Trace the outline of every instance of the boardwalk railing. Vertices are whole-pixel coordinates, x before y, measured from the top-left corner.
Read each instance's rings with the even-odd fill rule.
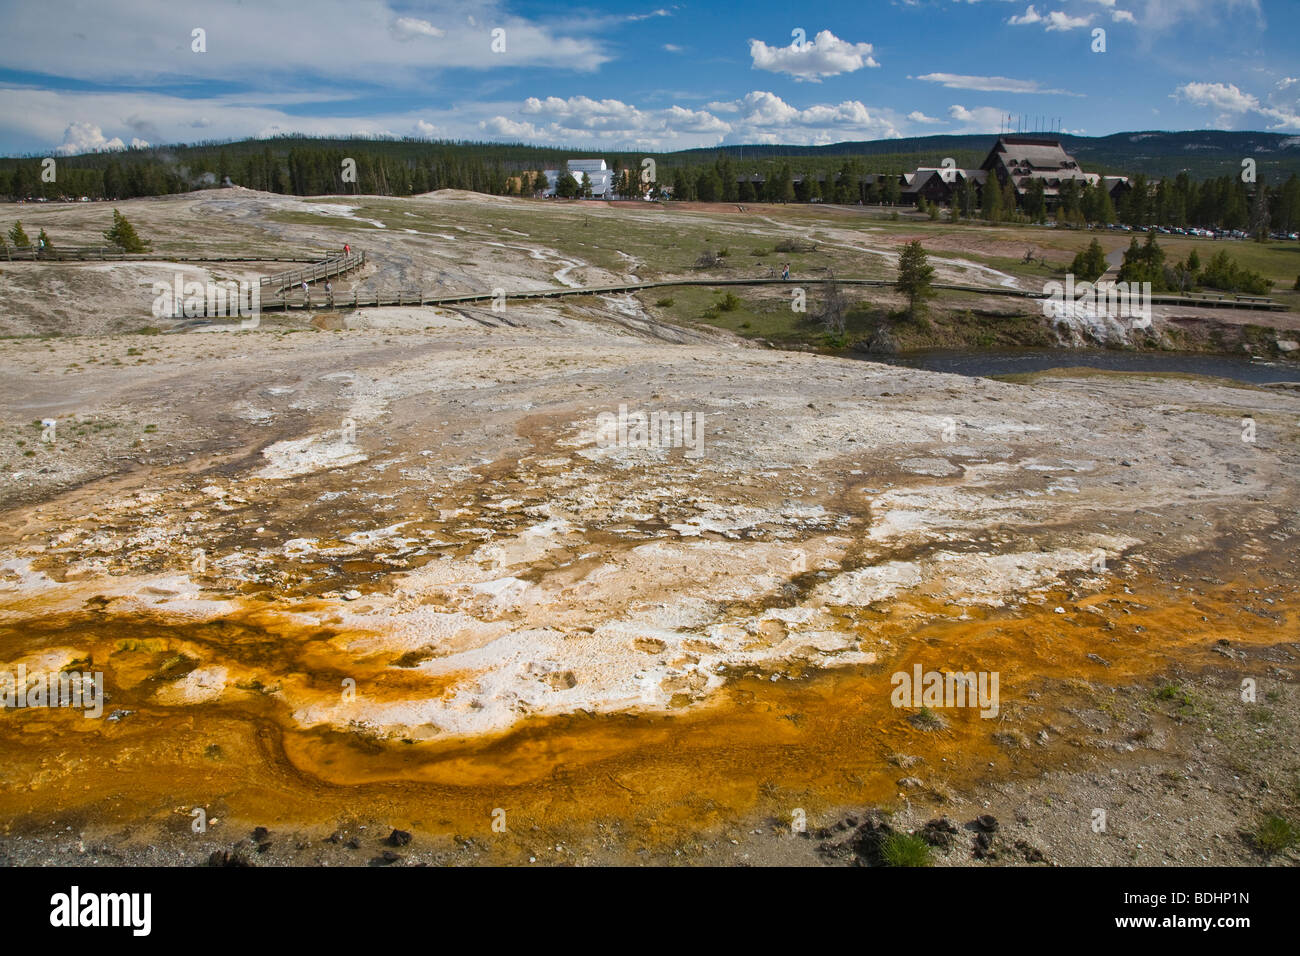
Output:
[[[610,286],[571,288],[550,288],[499,293],[490,292],[437,294],[418,289],[365,291],[355,288],[348,293],[330,297],[293,294],[292,289],[283,289],[275,296],[261,298],[261,309],[268,311],[324,307],[343,308],[368,308],[390,306],[456,305],[507,299],[545,299],[584,295],[609,295],[664,288],[784,285],[794,287],[820,284],[825,280],[819,276],[801,280],[773,278],[693,278],[632,283]],[[1151,303],[1216,308],[1233,308],[1272,311],[1287,311],[1287,306],[1274,300],[1247,296],[1232,298],[1226,293],[1217,298],[1168,295],[1152,295]],[[1044,293],[1002,288],[948,284],[934,284],[933,289],[1038,300],[1049,297]],[[835,277],[838,284],[873,287],[894,287],[894,280]]]
[[[62,262],[69,261],[140,261],[144,260],[174,262],[279,262],[316,263],[321,261],[320,256],[258,256],[182,255],[147,252],[139,253],[127,253],[113,247],[60,247],[53,249],[38,250],[35,246],[15,247],[5,245],[2,251],[8,261]]]
[[[362,267],[366,261],[365,253],[359,250],[355,250],[348,253],[330,257],[305,267],[265,277],[258,281],[264,295],[266,290],[274,290],[273,294],[283,299],[292,288],[305,282],[309,284],[338,275]]]

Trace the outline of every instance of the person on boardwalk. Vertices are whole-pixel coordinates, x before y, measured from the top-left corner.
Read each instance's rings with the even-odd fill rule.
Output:
[[[350,255],[350,244],[345,243],[344,247],[344,255],[346,256]]]
[[[788,280],[790,272],[788,263],[783,266],[782,277],[783,280]]]
[[[334,303],[331,281],[327,279],[324,286],[327,298],[328,304],[332,307]]]
[[[308,304],[310,300],[309,286],[307,281],[304,279],[301,284],[304,294],[304,305]]]

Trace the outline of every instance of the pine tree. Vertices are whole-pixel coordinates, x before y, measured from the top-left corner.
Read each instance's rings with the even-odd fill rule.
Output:
[[[128,220],[115,209],[114,214],[114,223],[111,229],[103,234],[105,239],[125,253],[138,253],[148,251],[149,245],[140,238]]]
[[[20,221],[16,221],[14,225],[9,231],[8,236],[11,243],[18,249],[27,248],[31,246],[30,240],[23,229]]]
[[[39,234],[38,239],[41,245],[42,250],[46,253],[52,252],[52,243],[47,234],[44,228],[42,228]]]
[[[906,244],[899,256],[898,273],[895,288],[907,295],[909,303],[909,312],[914,318],[923,309],[925,301],[933,296],[932,281],[935,269],[928,265],[928,258],[919,239]]]
[[[1090,282],[1094,282],[1104,274],[1108,267],[1104,252],[1098,240],[1094,238],[1087,249],[1077,253],[1068,271],[1079,279]]]

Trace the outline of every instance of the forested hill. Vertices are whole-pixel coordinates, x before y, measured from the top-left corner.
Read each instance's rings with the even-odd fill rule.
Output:
[[[1128,175],[1143,174],[1150,178],[1172,177],[1183,171],[1194,179],[1215,178],[1241,168],[1241,159],[1255,158],[1258,170],[1272,181],[1300,172],[1300,135],[1244,131],[1197,130],[1176,132],[1154,131],[1116,133],[1105,137],[1087,137],[1062,134],[1056,137],[1086,170]],[[821,146],[740,146],[679,152],[671,155],[691,161],[724,152],[736,158],[767,159],[782,157],[832,158],[848,156],[863,157],[901,155],[927,156],[926,165],[938,165],[942,157],[966,153],[986,154],[997,137],[990,135],[939,135],[898,139],[838,143]],[[1029,138],[1054,138],[1049,134],[1028,134]]]
[[[640,169],[645,157],[655,159],[658,181],[668,183],[679,168],[694,174],[724,157],[736,175],[769,175],[784,165],[796,174],[837,174],[847,162],[854,173],[901,173],[920,165],[935,166],[950,156],[961,166],[978,165],[997,139],[991,135],[962,135],[842,143],[820,146],[735,146],[664,153],[551,148],[517,144],[389,139],[335,139],[292,136],[221,143],[184,144],[58,157],[56,182],[42,180],[42,156],[0,158],[0,198],[70,197],[117,198],[175,193],[231,182],[249,188],[301,195],[352,193],[409,195],[448,187],[500,194],[512,191],[512,179],[519,171],[559,168],[567,158],[600,156],[614,169]],[[1124,133],[1095,138],[1063,135],[1063,144],[1088,171],[1163,179],[1186,173],[1193,181],[1239,175],[1243,158],[1255,159],[1259,180],[1275,185],[1300,171],[1300,137],[1268,132],[1201,131]],[[343,175],[346,159],[355,161],[356,176],[350,180]]]

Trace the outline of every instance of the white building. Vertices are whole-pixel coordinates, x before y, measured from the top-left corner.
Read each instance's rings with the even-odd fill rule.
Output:
[[[613,171],[608,169],[603,159],[571,159],[566,162],[566,171],[581,184],[584,172],[587,176],[590,184],[592,197],[599,199],[609,199],[614,197]],[[558,181],[563,172],[559,170],[543,170],[548,185],[541,195],[551,197],[555,195]]]

